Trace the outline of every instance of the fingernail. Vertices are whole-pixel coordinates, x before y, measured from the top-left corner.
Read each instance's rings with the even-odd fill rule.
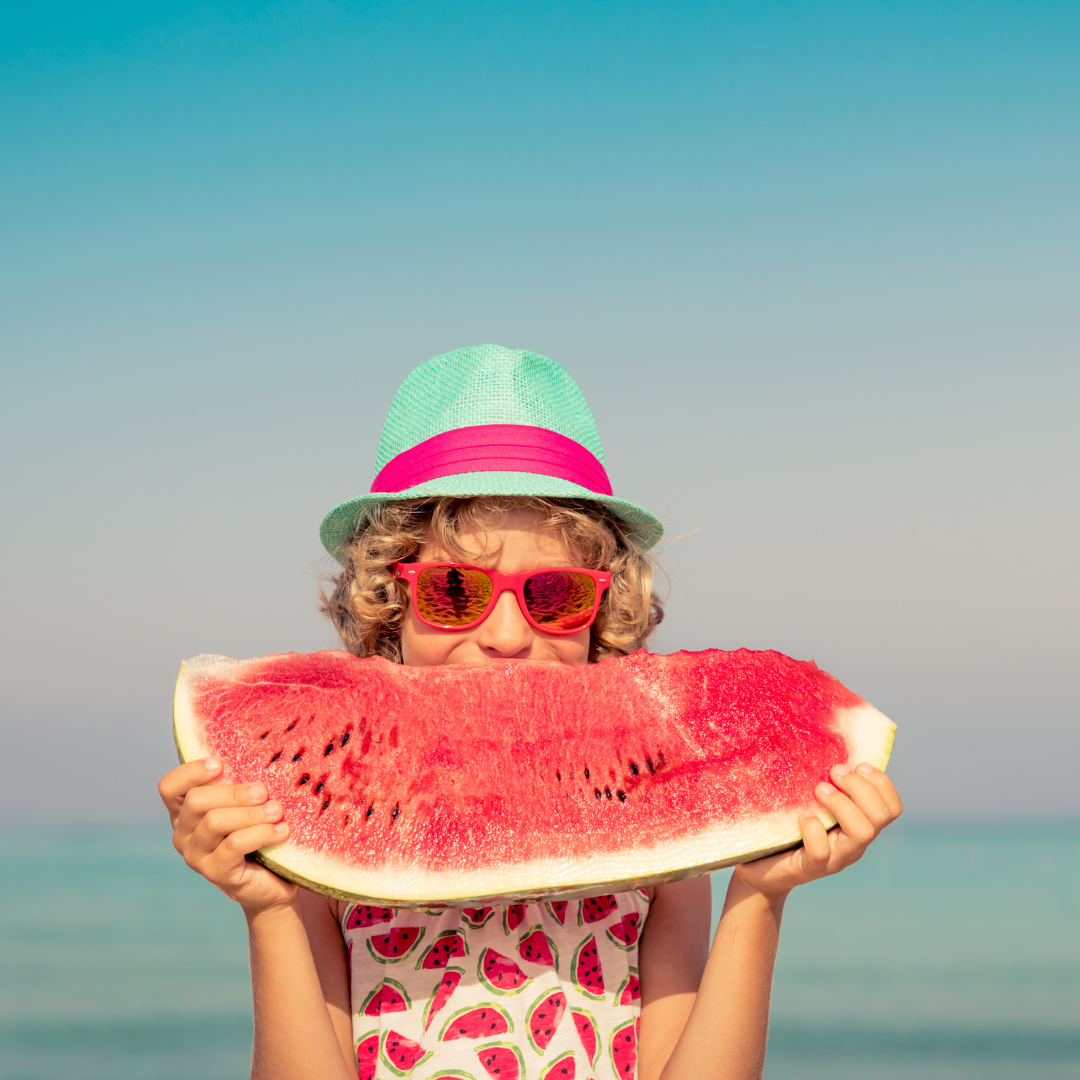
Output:
[[[824,783],[819,784],[817,790],[820,795],[829,795],[835,792],[836,789],[830,784],[822,782]]]
[[[215,757],[210,757],[205,760],[205,766],[208,771],[215,772],[221,767],[221,761]]]
[[[285,823],[279,823],[274,826],[275,833],[283,834],[287,831],[288,827]]]
[[[846,775],[851,772],[851,768],[846,764],[839,764],[834,767],[833,771],[834,775],[841,777]]]
[[[801,815],[800,821],[805,821],[816,820],[816,815],[811,812],[808,812]]]
[[[869,776],[874,772],[874,768],[869,764],[864,762],[859,764],[857,767],[857,771],[864,775]]]
[[[272,800],[265,805],[264,810],[266,817],[272,819],[278,817],[282,813],[282,808],[280,804]]]
[[[263,798],[265,794],[263,786],[260,784],[252,784],[249,788],[249,794],[251,798],[257,800]]]

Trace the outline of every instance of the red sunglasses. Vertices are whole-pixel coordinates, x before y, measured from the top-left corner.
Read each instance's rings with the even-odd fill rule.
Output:
[[[394,576],[409,583],[414,609],[421,621],[433,627],[446,630],[465,630],[474,627],[488,617],[503,591],[511,591],[516,594],[521,611],[532,626],[545,633],[563,635],[576,633],[592,625],[596,618],[603,593],[610,585],[610,572],[577,568],[547,568],[514,574],[506,574],[466,564],[442,562],[396,563]]]

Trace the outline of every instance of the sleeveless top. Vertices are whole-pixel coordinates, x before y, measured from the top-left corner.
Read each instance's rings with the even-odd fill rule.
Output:
[[[353,1034],[360,1080],[390,1080],[394,1077],[511,1080],[630,1080],[636,1076],[637,1023],[640,1011],[637,963],[638,942],[649,908],[649,893],[639,890],[569,901],[521,903],[507,906],[419,911],[343,904],[337,906],[349,954]]]

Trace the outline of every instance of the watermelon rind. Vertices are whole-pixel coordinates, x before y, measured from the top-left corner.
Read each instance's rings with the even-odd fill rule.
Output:
[[[455,1080],[476,1080],[474,1075],[466,1071],[453,1068],[447,1069],[439,1069],[426,1080],[450,1080],[451,1077]]]
[[[253,856],[282,878],[312,891],[343,901],[416,909],[437,905],[459,907],[501,906],[519,901],[570,900],[598,893],[647,888],[703,874],[794,848],[802,843],[798,820],[804,812],[813,812],[828,829],[837,822],[815,799],[804,804],[780,811],[708,824],[695,834],[617,852],[566,858],[543,858],[524,863],[431,870],[413,864],[360,868],[328,851],[307,849],[289,840],[260,849]],[[205,677],[225,678],[239,663],[228,657],[204,654],[183,662],[177,681],[173,714],[174,740],[181,763],[209,756],[193,704],[195,684]],[[835,711],[832,722],[849,747],[848,765],[867,762],[884,771],[891,755],[896,725],[868,702]]]
[[[439,978],[424,1010],[424,1031],[427,1031],[435,1015],[444,1008],[449,1001],[449,997],[441,1002],[438,1009],[433,1011],[433,1007],[437,999],[437,993],[443,981],[448,973],[453,972],[458,973],[458,983],[465,973],[464,969],[452,966],[441,970]]]

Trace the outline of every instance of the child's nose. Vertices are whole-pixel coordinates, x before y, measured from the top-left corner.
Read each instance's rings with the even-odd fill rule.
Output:
[[[516,595],[510,591],[504,591],[498,599],[494,609],[488,617],[478,628],[477,642],[480,646],[501,656],[512,657],[518,655],[531,644],[533,629],[521,612]]]

